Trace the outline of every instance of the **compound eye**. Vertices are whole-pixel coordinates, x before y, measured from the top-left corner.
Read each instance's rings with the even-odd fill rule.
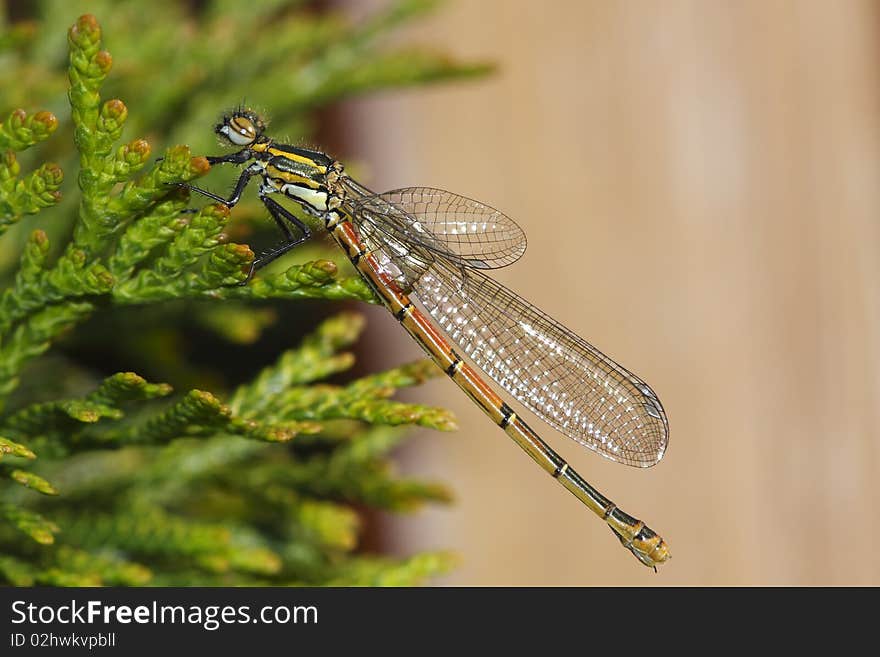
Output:
[[[228,129],[224,131],[229,140],[234,144],[240,146],[248,145],[254,142],[257,137],[257,131],[253,122],[248,118],[244,116],[235,116],[227,124]]]

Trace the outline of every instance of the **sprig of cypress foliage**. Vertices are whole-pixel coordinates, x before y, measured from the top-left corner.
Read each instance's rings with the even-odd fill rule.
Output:
[[[314,122],[311,111],[341,98],[377,89],[481,75],[488,66],[456,62],[443,53],[387,47],[381,38],[434,7],[432,0],[396,0],[361,25],[337,15],[278,9],[271,3],[206,3],[196,7],[160,0],[148,20],[124,3],[90,2],[107,19],[107,35],[95,15],[81,15],[68,30],[66,78],[38,54],[59,51],[59,20],[71,21],[78,2],[42,0],[44,21],[0,26],[0,81],[8,107],[0,107],[0,469],[0,582],[16,585],[274,584],[415,584],[450,567],[453,558],[439,551],[396,560],[357,552],[364,506],[399,511],[450,499],[442,485],[399,478],[388,456],[413,424],[446,431],[455,427],[447,410],[392,400],[395,392],[438,374],[432,364],[419,362],[339,382],[355,364],[354,349],[364,321],[356,312],[341,312],[318,324],[302,342],[232,386],[221,373],[232,358],[220,353],[210,368],[190,361],[178,346],[192,323],[238,348],[258,340],[280,314],[306,300],[376,302],[371,290],[336,254],[312,246],[305,258],[271,270],[240,287],[254,255],[250,247],[232,239],[245,231],[224,206],[208,205],[190,213],[190,198],[174,184],[195,180],[211,169],[204,157],[216,111],[242,100],[230,79],[248,80],[248,96],[271,108],[291,139],[303,139]],[[121,371],[103,370],[76,351],[90,340],[123,352]],[[127,359],[169,376],[177,389],[128,371]],[[150,335],[140,320],[146,311],[164,316],[168,330]],[[227,35],[230,23],[250,47],[243,50]],[[153,143],[191,142],[162,149],[155,160]]]

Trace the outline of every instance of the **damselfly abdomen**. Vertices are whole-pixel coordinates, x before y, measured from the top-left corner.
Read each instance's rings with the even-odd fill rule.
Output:
[[[308,226],[269,196],[278,193],[296,202],[307,214],[319,218],[369,286],[426,353],[499,426],[541,466],[609,525],[622,544],[647,566],[654,567],[670,558],[665,541],[640,520],[630,517],[580,477],[483,379],[471,362],[520,403],[557,430],[609,459],[642,468],[656,464],[663,457],[668,441],[668,423],[660,400],[646,383],[520,297],[483,273],[518,261],[527,247],[524,232],[510,218],[482,203],[433,188],[407,188],[377,195],[346,175],[341,164],[321,152],[279,143],[264,135],[265,123],[251,110],[239,109],[225,116],[214,131],[239,150],[227,155],[207,158],[211,164],[228,163],[246,165],[229,199],[193,186],[189,188],[232,208],[252,177],[260,180],[259,196],[284,235],[284,243],[255,259],[245,283],[255,271],[310,237]]]

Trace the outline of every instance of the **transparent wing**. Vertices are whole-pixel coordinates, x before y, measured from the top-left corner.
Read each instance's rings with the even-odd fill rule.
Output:
[[[442,190],[422,187],[395,190],[363,198],[356,203],[352,215],[363,232],[369,235],[379,233],[384,237],[422,247],[463,267],[481,269],[492,269],[506,266],[518,260],[526,250],[527,242],[525,233],[513,220],[497,210],[480,202]]]
[[[668,426],[665,412],[656,395],[645,382],[616,363],[591,345],[508,289],[478,271],[464,269],[435,258],[411,284],[413,293],[451,340],[457,344],[465,355],[512,396],[553,427],[585,446],[615,461],[638,467],[652,466],[661,459],[667,446]]]

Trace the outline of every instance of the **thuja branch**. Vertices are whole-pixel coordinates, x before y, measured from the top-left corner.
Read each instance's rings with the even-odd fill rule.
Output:
[[[249,93],[270,107],[291,138],[308,138],[312,108],[368,90],[472,76],[488,70],[484,64],[458,63],[444,53],[392,47],[382,37],[433,8],[434,0],[393,0],[370,20],[355,24],[341,15],[292,10],[277,13],[271,4],[226,3],[222,17],[198,6],[190,14],[129,12],[109,40],[121,65],[116,68],[97,18],[85,14],[69,29],[67,79],[32,53],[54,51],[61,35],[15,23],[0,28],[0,44],[7,64],[0,71],[8,105],[0,112],[0,387],[0,582],[19,585],[268,584],[411,584],[449,568],[454,560],[440,552],[394,560],[357,553],[364,507],[401,510],[450,499],[443,485],[399,478],[388,456],[413,424],[445,431],[456,426],[448,410],[394,400],[398,389],[419,384],[439,371],[423,362],[350,378],[363,319],[350,311],[325,320],[297,346],[284,345],[276,361],[243,374],[229,354],[258,338],[283,306],[305,300],[378,302],[357,274],[315,247],[308,257],[241,285],[255,255],[231,237],[246,234],[222,205],[196,207],[177,183],[192,181],[211,171],[205,153],[216,108],[241,100],[228,92],[229,71],[254,82]],[[194,324],[223,340],[235,340],[235,349],[222,349],[208,366],[194,361],[183,347]],[[123,361],[120,367],[103,371],[76,346],[97,343],[103,359]],[[127,370],[135,365],[168,374],[153,381]],[[164,316],[161,332],[142,325],[144,316]],[[251,48],[243,48],[227,34],[230,23]],[[194,144],[156,149],[157,140]],[[39,109],[63,107],[66,93],[70,114]],[[110,79],[116,91],[104,95]]]

